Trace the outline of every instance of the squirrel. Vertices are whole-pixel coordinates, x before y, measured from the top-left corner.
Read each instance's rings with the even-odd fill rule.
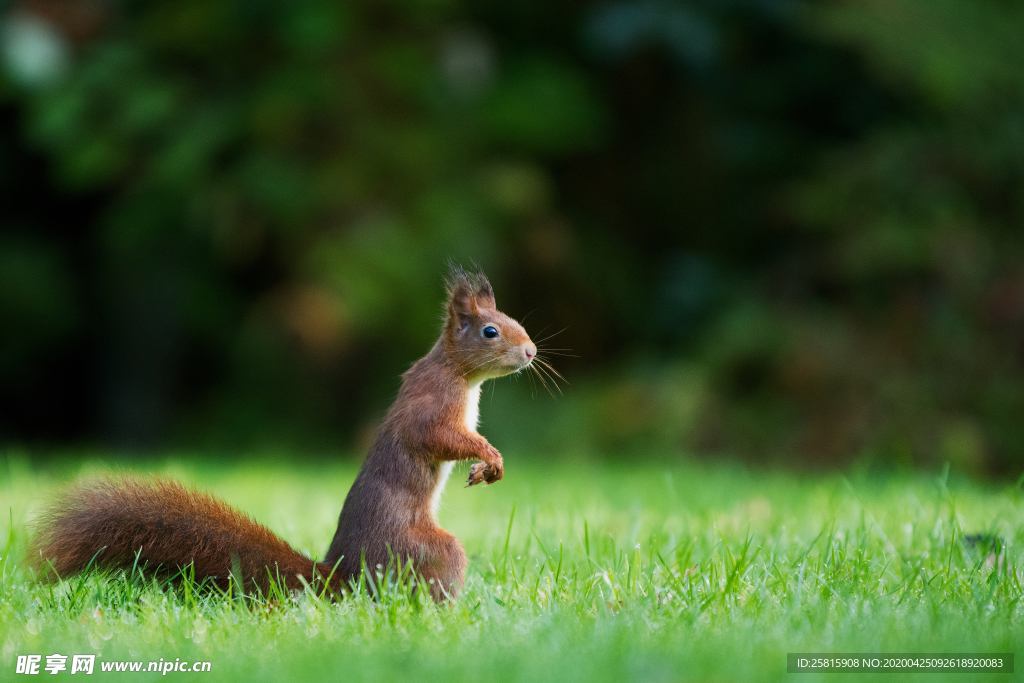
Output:
[[[191,568],[195,580],[209,580],[225,591],[232,576],[248,593],[258,590],[266,594],[273,579],[292,590],[301,590],[308,585],[323,586],[336,596],[360,576],[361,568],[387,565],[394,559],[413,567],[437,602],[456,595],[464,583],[467,558],[461,542],[438,524],[437,515],[442,493],[456,461],[478,460],[470,468],[466,486],[498,482],[504,474],[502,455],[477,431],[480,390],[484,381],[530,368],[538,349],[519,323],[497,310],[493,290],[485,275],[452,265],[446,282],[447,298],[442,334],[429,352],[402,375],[402,386],[381,425],[361,469],[344,502],[337,529],[323,563],[302,556],[264,526],[212,496],[168,480],[131,477],[73,484],[39,516],[29,554],[61,578],[93,568],[130,570],[136,566]]]

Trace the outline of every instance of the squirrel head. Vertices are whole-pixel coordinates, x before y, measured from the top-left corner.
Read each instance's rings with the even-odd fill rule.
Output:
[[[536,355],[538,349],[518,322],[497,310],[493,290],[486,276],[480,271],[469,273],[458,266],[452,264],[446,283],[447,292],[446,317],[444,332],[445,347],[449,357],[453,360],[464,378],[472,382],[503,376],[528,368]]]

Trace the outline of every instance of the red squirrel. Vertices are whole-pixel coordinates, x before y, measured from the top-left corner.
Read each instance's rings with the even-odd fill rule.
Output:
[[[363,561],[367,567],[386,566],[393,557],[411,565],[427,584],[435,601],[456,595],[463,585],[467,560],[462,544],[436,522],[440,498],[455,462],[473,460],[467,486],[497,482],[503,478],[503,457],[477,430],[479,393],[483,381],[525,370],[536,358],[537,348],[519,323],[497,310],[492,287],[482,272],[469,273],[453,265],[448,276],[445,321],[441,335],[430,351],[402,375],[402,385],[345,500],[336,531],[323,563],[301,555],[262,525],[211,496],[169,480],[128,478],[74,484],[38,518],[31,554],[63,578],[90,568],[130,570],[134,566],[177,568],[193,565],[195,580],[209,579],[224,590],[231,575],[249,591],[267,591],[273,577],[293,591],[328,581],[331,593],[339,594],[359,576]]]

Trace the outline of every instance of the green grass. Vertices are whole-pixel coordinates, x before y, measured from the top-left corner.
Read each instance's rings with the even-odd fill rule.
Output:
[[[25,526],[35,504],[78,475],[103,469],[95,462],[33,469],[28,459],[14,456],[0,461],[0,498],[10,510],[0,527],[9,542],[0,564],[0,679],[12,678],[17,654],[99,654],[102,660],[209,660],[216,675],[171,672],[168,677],[216,680],[297,680],[329,676],[348,681],[427,680],[638,680],[768,680],[785,678],[786,652],[1013,652],[1022,641],[1024,497],[1018,487],[978,484],[931,475],[854,478],[748,471],[737,467],[649,462],[520,461],[506,457],[506,480],[488,488],[462,489],[454,478],[445,499],[441,523],[463,541],[471,560],[466,589],[456,603],[440,608],[396,591],[376,601],[362,594],[330,605],[305,596],[276,605],[253,605],[182,587],[169,591],[133,577],[72,579],[56,587],[36,584],[24,568]],[[305,553],[323,555],[356,466],[352,461],[318,467],[289,457],[287,466],[268,462],[218,463],[215,458],[173,458],[137,467],[197,484],[252,514]],[[990,533],[1008,544],[1002,562],[960,541],[965,533]],[[800,680],[867,680],[871,675],[810,674]],[[955,680],[1008,679],[1005,675],[946,674]],[[156,674],[107,674],[142,681]]]

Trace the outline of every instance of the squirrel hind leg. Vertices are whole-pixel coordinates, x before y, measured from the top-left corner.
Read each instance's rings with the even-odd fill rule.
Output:
[[[413,529],[413,540],[419,559],[417,570],[429,587],[431,597],[437,602],[456,597],[464,585],[465,572],[468,561],[463,547],[456,537],[439,527]]]

